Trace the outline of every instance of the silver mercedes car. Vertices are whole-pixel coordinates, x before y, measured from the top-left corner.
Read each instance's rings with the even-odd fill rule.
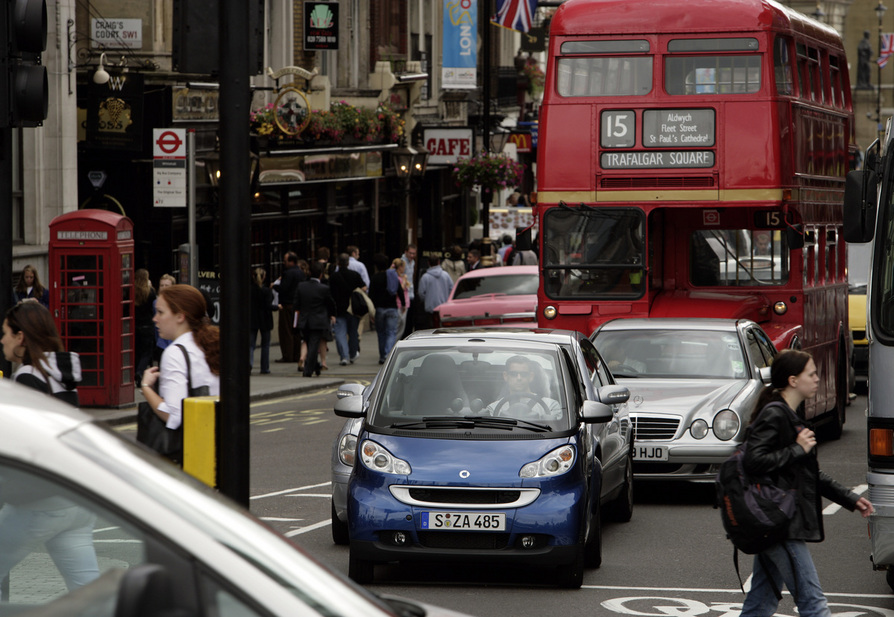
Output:
[[[616,319],[603,324],[591,336],[620,385],[626,385],[630,392],[629,411],[634,430],[634,474],[638,479],[714,480],[719,463],[731,455],[742,439],[760,391],[770,380],[769,368],[777,351],[770,339],[758,324],[749,320],[680,318],[676,319]]]

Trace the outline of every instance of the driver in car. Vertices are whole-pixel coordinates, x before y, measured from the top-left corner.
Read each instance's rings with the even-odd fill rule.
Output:
[[[534,383],[536,378],[534,363],[523,356],[517,355],[508,359],[503,375],[505,386],[502,396],[482,410],[485,415],[523,418],[527,417],[546,418],[560,418],[562,413],[562,408],[559,402],[542,394],[537,392]]]

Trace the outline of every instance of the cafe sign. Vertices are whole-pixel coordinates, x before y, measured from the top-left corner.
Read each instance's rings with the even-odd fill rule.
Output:
[[[474,155],[473,140],[473,130],[469,128],[445,128],[443,129],[425,129],[424,134],[424,145],[429,154],[429,164],[455,164],[460,157],[468,158]]]

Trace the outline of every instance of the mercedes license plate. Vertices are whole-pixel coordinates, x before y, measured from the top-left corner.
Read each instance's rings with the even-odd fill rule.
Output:
[[[421,528],[428,530],[487,531],[504,531],[506,528],[505,513],[499,513],[427,512],[426,512],[421,512]]]
[[[668,461],[668,450],[667,446],[647,445],[635,444],[633,450],[634,460],[641,461]]]

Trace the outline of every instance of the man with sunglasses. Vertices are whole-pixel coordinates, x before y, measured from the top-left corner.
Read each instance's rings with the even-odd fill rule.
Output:
[[[562,408],[559,402],[546,396],[540,389],[545,388],[547,384],[537,384],[537,376],[542,377],[542,373],[536,363],[520,355],[510,357],[503,372],[503,378],[505,385],[501,397],[482,410],[484,415],[521,418],[554,419],[560,418],[562,414]]]

